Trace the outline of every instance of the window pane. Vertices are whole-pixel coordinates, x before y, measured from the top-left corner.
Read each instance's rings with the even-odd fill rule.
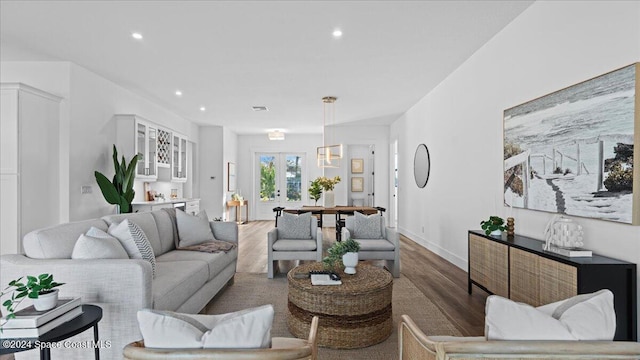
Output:
[[[275,177],[275,156],[266,155],[262,155],[260,158],[260,192],[259,197],[261,202],[267,201],[271,201],[275,200],[275,192],[276,188]]]
[[[302,159],[300,156],[292,155],[286,155],[286,180],[287,184],[286,201],[301,201],[302,193],[301,183],[302,163]]]

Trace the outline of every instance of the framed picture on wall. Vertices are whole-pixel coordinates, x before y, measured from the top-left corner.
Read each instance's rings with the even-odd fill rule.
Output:
[[[236,168],[235,163],[229,162],[228,163],[228,181],[227,183],[229,192],[234,191],[236,191]]]
[[[359,159],[353,158],[355,159],[351,159],[351,173],[355,174],[359,174],[364,172],[364,161],[363,159]]]
[[[640,97],[636,90],[640,88],[640,63],[635,63],[504,110],[504,167],[503,172],[504,200],[506,206],[600,219],[636,225],[640,225],[640,179],[637,179],[640,157],[636,156],[640,143]]]
[[[351,191],[354,192],[363,192],[364,190],[364,178],[362,177],[352,177],[351,180]]]

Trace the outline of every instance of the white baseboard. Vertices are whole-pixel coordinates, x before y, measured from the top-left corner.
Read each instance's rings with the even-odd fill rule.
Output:
[[[468,264],[467,260],[445,249],[438,245],[433,243],[410,231],[402,227],[398,227],[398,232],[408,238],[420,245],[429,250],[465,271],[468,271]]]

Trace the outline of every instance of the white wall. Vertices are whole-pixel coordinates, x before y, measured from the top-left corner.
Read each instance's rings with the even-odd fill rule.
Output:
[[[438,86],[408,111],[392,126],[391,137],[399,137],[400,168],[399,225],[401,231],[466,270],[468,229],[479,229],[479,222],[494,214],[506,217],[507,211],[502,205],[502,111],[513,106],[640,60],[640,2],[544,1],[535,3],[478,51]],[[585,231],[585,247],[598,253],[640,264],[640,227],[592,219],[578,218]],[[541,239],[546,223],[554,214],[514,209],[516,233]],[[426,188],[418,189],[413,180],[413,154],[418,143],[427,144],[431,157],[431,175]]]
[[[231,200],[231,195],[236,191],[227,191],[228,187],[228,163],[233,163],[237,165],[238,141],[238,135],[232,131],[227,128],[223,128],[223,143],[224,143],[222,155],[223,162],[224,178],[224,184],[225,200]]]
[[[201,126],[199,133],[199,151],[200,157],[199,162],[199,185],[200,209],[206,211],[209,218],[216,218],[224,216],[224,209],[226,189],[226,163],[223,159],[224,148],[225,146],[223,138],[224,132],[223,128],[219,126]]]
[[[375,145],[375,160],[374,164],[375,174],[375,201],[374,206],[389,208],[390,201],[389,197],[391,192],[389,178],[389,172],[392,171],[390,162],[389,151],[389,126],[336,126],[331,132],[335,142],[344,144],[345,152],[350,148],[357,149],[353,145]],[[350,184],[349,180],[350,176],[350,157],[361,157],[359,151],[353,156],[346,152],[340,169],[325,169],[325,176],[332,177],[338,174],[344,181],[335,188],[335,200],[337,205],[346,205],[350,203],[349,194]],[[364,173],[365,181],[369,181],[368,177]],[[388,216],[387,212],[384,217]]]
[[[48,92],[64,97],[61,112],[60,151],[61,175],[61,199],[69,199],[69,203],[61,205],[61,222],[95,218],[113,212],[114,207],[105,202],[92,174],[97,170],[108,175],[114,173],[111,158],[112,146],[115,142],[115,125],[113,114],[136,114],[171,129],[187,135],[191,139],[198,139],[198,127],[186,120],[150,101],[100,76],[72,63],[46,62],[2,62],[0,77],[2,82],[22,82]],[[94,193],[81,195],[80,188],[84,185],[91,185]]]

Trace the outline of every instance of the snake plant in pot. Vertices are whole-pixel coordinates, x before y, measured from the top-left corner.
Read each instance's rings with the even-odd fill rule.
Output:
[[[97,171],[94,172],[96,180],[106,201],[110,204],[118,205],[118,213],[128,213],[132,212],[131,202],[136,194],[133,188],[135,177],[135,172],[138,158],[138,154],[134,155],[128,165],[123,155],[121,162],[118,162],[118,153],[115,145],[113,145],[113,160],[115,173],[111,181],[104,175]]]

